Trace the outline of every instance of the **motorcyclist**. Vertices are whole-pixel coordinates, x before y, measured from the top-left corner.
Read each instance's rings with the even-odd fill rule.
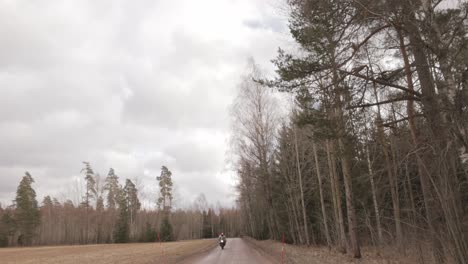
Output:
[[[223,239],[224,241],[225,245],[227,242],[227,240],[224,234],[225,233],[221,233],[218,238],[218,242],[220,243]]]

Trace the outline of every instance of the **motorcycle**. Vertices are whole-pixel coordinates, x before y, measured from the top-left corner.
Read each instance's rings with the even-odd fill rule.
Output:
[[[226,244],[226,240],[225,239],[221,239],[219,243],[219,244],[222,249],[223,250]]]

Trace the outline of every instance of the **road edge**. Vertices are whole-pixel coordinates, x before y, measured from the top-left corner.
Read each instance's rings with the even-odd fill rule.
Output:
[[[175,263],[182,263],[186,261],[188,259],[195,258],[203,255],[210,251],[218,246],[217,242],[215,243],[212,244],[214,245],[207,246],[202,249],[197,251],[190,254],[185,255],[181,256],[175,260]],[[216,239],[208,239],[206,240],[211,240],[216,241]]]
[[[243,240],[258,252],[264,257],[271,261],[273,263],[280,264],[280,260],[276,259],[272,254],[253,242],[254,238],[244,236],[240,238]]]

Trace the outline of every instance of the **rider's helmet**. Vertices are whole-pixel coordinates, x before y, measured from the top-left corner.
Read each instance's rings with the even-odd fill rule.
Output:
[[[224,236],[224,233],[221,233],[221,236]]]

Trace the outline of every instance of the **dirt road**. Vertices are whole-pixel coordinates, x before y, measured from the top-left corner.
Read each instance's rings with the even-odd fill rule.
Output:
[[[213,264],[217,263],[230,264],[246,264],[250,263],[255,264],[271,264],[276,263],[267,257],[266,257],[259,252],[251,245],[239,238],[228,238],[226,247],[222,251],[220,247],[217,247],[203,254],[187,259],[180,263],[185,264],[198,264],[196,263],[205,264]]]

